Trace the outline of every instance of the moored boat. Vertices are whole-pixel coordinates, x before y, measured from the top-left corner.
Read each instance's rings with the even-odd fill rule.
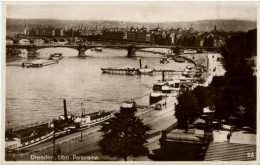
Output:
[[[138,69],[134,68],[114,68],[108,67],[110,68],[101,68],[102,72],[105,73],[110,73],[115,74],[113,73],[118,73],[122,74],[123,73],[127,75],[134,75],[138,73]]]
[[[123,102],[120,108],[120,111],[124,113],[135,113],[137,111],[136,102],[134,101],[125,101],[127,102]]]
[[[143,74],[144,75],[149,74],[147,75],[153,74],[153,71],[155,70],[148,68],[142,68],[140,69],[139,70],[139,74]]]
[[[192,54],[197,53],[197,50],[193,49],[186,49],[185,51],[184,49],[184,54]]]
[[[5,134],[6,135],[5,148],[7,152],[15,151],[24,149],[30,147],[48,140],[52,138],[54,133],[53,126],[53,124],[51,123],[45,123],[47,124],[42,124],[40,125],[23,128],[22,129],[13,131],[12,129],[7,130]]]
[[[154,104],[162,100],[163,98],[162,92],[160,91],[154,91],[150,93],[149,101],[150,105],[153,104]]]
[[[163,86],[168,82],[164,81],[159,81],[161,80],[157,81],[153,84],[153,90],[156,91],[161,91],[162,90],[162,86]]]
[[[167,64],[165,63],[169,63],[169,59],[167,57],[163,57],[160,59],[160,63]]]
[[[22,67],[28,67],[26,68],[33,67],[41,67],[53,64],[56,64],[57,62],[58,61],[51,60],[37,59],[39,60],[35,60],[31,62],[23,63],[22,62]]]
[[[169,94],[179,92],[180,88],[180,80],[178,79],[174,80],[171,80],[167,81],[167,83],[166,84],[162,86],[162,93]]]
[[[103,111],[99,112],[96,112],[87,114],[83,114],[75,118],[74,123],[69,128],[73,130],[77,130],[86,129],[94,125],[96,125],[108,120],[109,119],[113,117],[113,115],[114,111],[110,111],[106,112],[107,111]]]
[[[62,53],[53,53],[55,54],[51,54],[49,58],[49,60],[59,61],[63,56],[62,57]]]
[[[135,75],[136,73],[136,69],[134,67],[133,69],[127,68],[126,70],[126,74],[129,75]]]
[[[113,115],[114,111],[107,111],[109,112],[103,111],[86,114],[85,113],[85,109],[81,108],[82,112],[81,115],[77,116],[73,115],[67,115],[66,102],[66,100],[64,100],[64,115],[61,115],[56,118],[61,122],[63,122],[66,127],[70,129],[70,131],[75,131],[89,128],[91,126],[99,124],[109,119],[114,116]]]
[[[148,68],[148,67],[146,64],[144,68],[142,68],[141,61],[140,59],[140,66],[139,71],[138,69],[139,74],[145,74],[143,75],[148,74],[153,74],[154,69]]]

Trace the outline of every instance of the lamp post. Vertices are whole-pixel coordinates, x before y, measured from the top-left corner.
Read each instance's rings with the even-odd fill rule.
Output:
[[[55,147],[55,123],[53,119],[53,160],[56,160]]]
[[[166,96],[165,105],[166,110],[167,108],[167,97],[169,96]]]

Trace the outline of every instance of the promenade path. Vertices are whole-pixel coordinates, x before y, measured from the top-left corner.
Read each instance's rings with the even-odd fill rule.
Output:
[[[208,53],[208,63],[209,61],[208,68],[209,66],[208,70],[208,74],[209,74],[205,84],[205,86],[208,86],[211,82],[214,76],[224,76],[225,72],[226,72],[221,62],[217,60],[217,59],[221,57],[221,55],[219,54]]]

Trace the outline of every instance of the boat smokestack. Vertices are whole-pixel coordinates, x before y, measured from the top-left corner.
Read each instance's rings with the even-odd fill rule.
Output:
[[[81,104],[81,105],[82,117],[84,114],[84,110],[82,105],[82,101]]]
[[[63,100],[64,106],[64,116],[66,121],[68,121],[67,111],[66,106],[66,100],[65,99]]]
[[[140,65],[140,70],[142,67],[142,62],[140,57],[139,61]]]
[[[162,72],[162,81],[165,81],[165,77],[164,70]]]

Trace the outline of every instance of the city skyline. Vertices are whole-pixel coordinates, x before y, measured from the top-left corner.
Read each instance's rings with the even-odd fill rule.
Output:
[[[6,18],[29,19],[46,19],[69,20],[98,20],[102,21],[107,20],[112,21],[143,22],[147,23],[162,22],[176,22],[195,21],[204,20],[225,19],[244,20],[257,21],[257,2],[236,2],[235,6],[233,2],[81,2],[77,3],[67,2],[34,2],[12,3],[8,2],[6,8]]]

